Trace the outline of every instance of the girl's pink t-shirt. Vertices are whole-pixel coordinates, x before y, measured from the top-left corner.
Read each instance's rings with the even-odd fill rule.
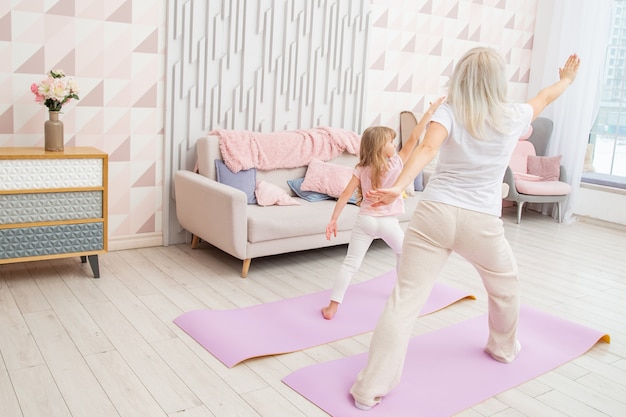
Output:
[[[363,214],[373,216],[395,216],[404,212],[404,202],[401,195],[396,200],[389,204],[376,207],[372,207],[373,202],[365,197],[368,191],[372,189],[371,176],[371,167],[355,167],[353,174],[359,179],[363,196],[363,201],[361,202],[359,214]],[[392,186],[403,169],[403,163],[401,158],[395,153],[388,161],[389,170],[383,176],[380,184],[380,188],[388,188]]]

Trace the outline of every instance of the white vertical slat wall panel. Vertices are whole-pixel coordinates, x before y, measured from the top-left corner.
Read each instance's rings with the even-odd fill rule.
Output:
[[[214,129],[237,129],[264,132],[312,128],[318,126],[339,127],[362,132],[365,101],[368,32],[370,24],[369,2],[353,0],[344,1],[318,0],[230,1],[170,0],[168,4],[166,70],[166,180],[171,186],[164,207],[170,226],[164,237],[165,243],[181,242],[186,238],[176,220],[172,177],[177,170],[193,168],[195,161],[195,140]]]

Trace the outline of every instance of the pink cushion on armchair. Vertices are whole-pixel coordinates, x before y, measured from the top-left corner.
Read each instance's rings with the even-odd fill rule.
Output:
[[[566,195],[570,193],[572,189],[568,183],[559,181],[538,181],[516,180],[515,184],[517,192],[521,194],[534,195]]]
[[[534,147],[531,142],[525,141],[518,141],[515,148],[510,160],[509,165],[512,171],[522,173],[528,173],[527,163],[528,161],[528,157],[535,155],[535,151]]]
[[[527,173],[541,177],[543,181],[558,181],[560,176],[560,168],[562,156],[540,156],[528,155],[527,160]]]
[[[514,177],[515,181],[523,180],[530,181],[541,181],[542,177],[539,176],[526,173],[514,172]]]
[[[514,173],[516,190],[519,194],[536,195],[566,195],[570,193],[572,189],[568,183],[559,181],[560,173],[560,163],[563,156],[537,156],[529,153],[526,158],[527,174],[519,172]]]

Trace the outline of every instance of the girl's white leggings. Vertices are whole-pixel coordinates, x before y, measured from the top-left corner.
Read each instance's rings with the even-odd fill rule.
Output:
[[[380,238],[390,246],[398,260],[401,254],[404,233],[396,216],[385,216],[377,217],[366,215],[358,215],[357,219],[353,228],[348,246],[347,253],[334,284],[330,299],[339,303],[342,302],[345,294],[352,278],[359,269],[366,253],[372,242],[375,238]]]
[[[421,201],[416,209],[406,231],[401,259],[399,263],[397,281],[376,327],[371,341],[367,366],[359,374],[350,392],[359,403],[370,406],[377,403],[399,383],[410,337],[419,313],[429,296],[436,279],[452,251],[456,252],[472,264],[480,276],[488,295],[488,312],[489,334],[484,350],[501,362],[511,362],[519,351],[516,334],[520,305],[518,267],[508,242],[505,237],[502,220],[498,217],[435,202]]]

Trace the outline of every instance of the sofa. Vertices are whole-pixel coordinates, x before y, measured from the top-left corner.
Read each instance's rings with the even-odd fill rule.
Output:
[[[192,247],[196,248],[201,240],[242,261],[241,277],[247,277],[252,259],[267,256],[344,244],[348,243],[359,209],[356,204],[347,204],[339,219],[337,236],[327,241],[325,231],[336,202],[333,198],[310,198],[322,193],[308,194],[296,188],[301,197],[294,190],[293,183],[306,177],[308,166],[261,171],[255,170],[256,193],[260,184],[282,194],[276,200],[275,204],[251,203],[251,193],[218,180],[221,160],[220,137],[213,135],[199,138],[196,144],[197,165],[195,170],[178,170],[174,177],[174,192],[176,203],[176,215],[181,226],[190,233]],[[405,213],[398,218],[405,228],[420,198],[412,185],[406,190]],[[357,161],[358,156],[345,152],[335,158],[323,163],[333,166],[341,166],[351,171]]]

